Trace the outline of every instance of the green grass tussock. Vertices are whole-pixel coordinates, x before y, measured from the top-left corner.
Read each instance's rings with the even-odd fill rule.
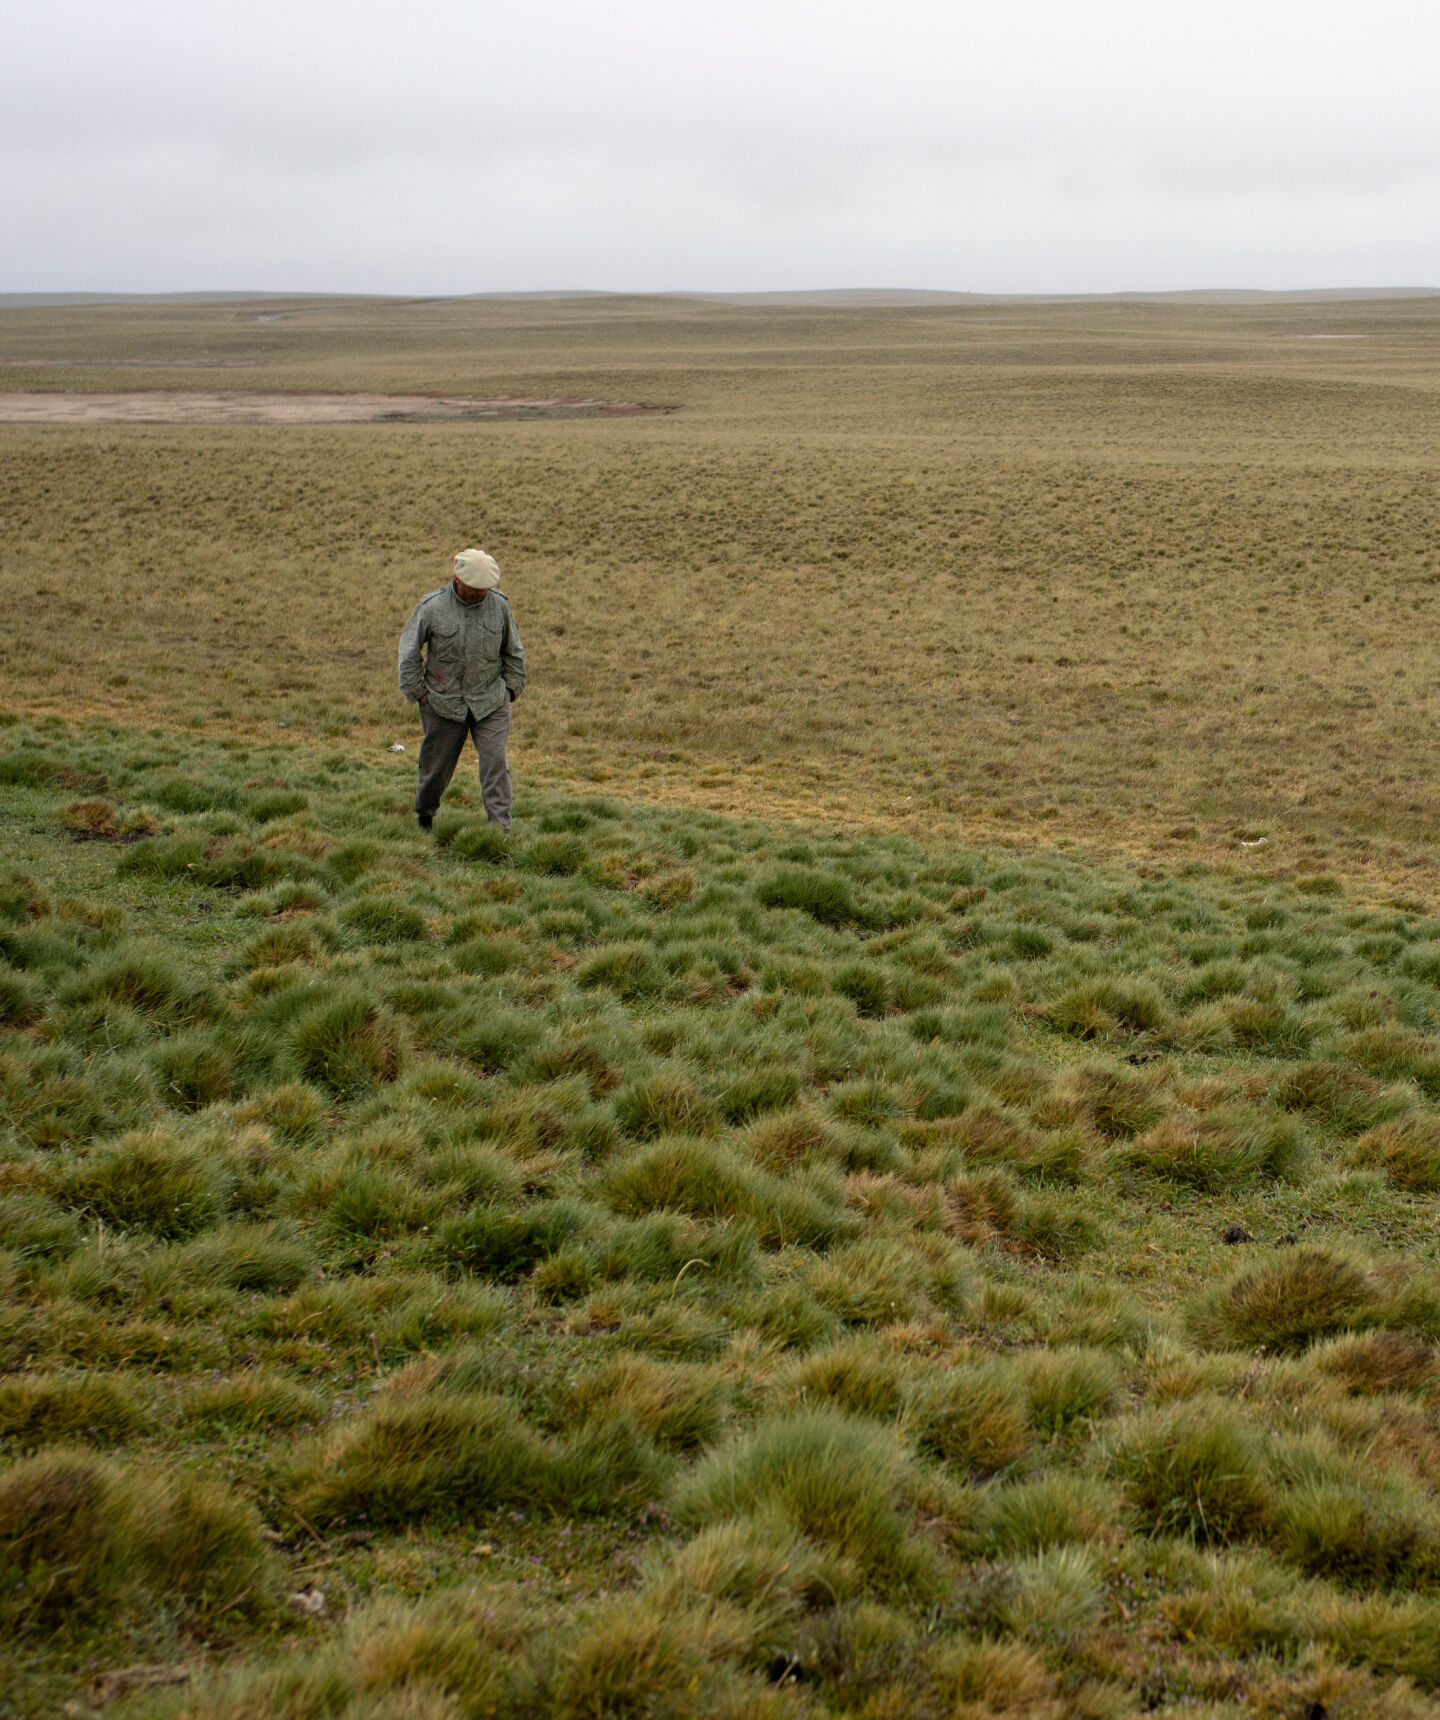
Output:
[[[1299,1247],[1240,1274],[1222,1289],[1197,1303],[1188,1313],[1189,1328],[1200,1342],[1216,1348],[1255,1348],[1299,1352],[1315,1340],[1356,1329],[1385,1324],[1393,1302],[1362,1263],[1343,1255],[1316,1247]]]
[[[1259,1705],[1298,1701],[1309,1643],[1355,1691],[1383,1665],[1424,1679],[1437,1541],[1431,1487],[1440,1313],[1428,1200],[1435,1119],[1424,1071],[1440,1010],[1408,950],[1428,942],[1413,915],[1235,877],[1106,875],[1069,857],[928,854],[909,839],[796,831],[535,789],[503,846],[458,799],[426,843],[383,761],[216,757],[217,803],[178,811],[148,792],[155,741],[89,742],[42,735],[66,769],[105,769],[110,824],[63,822],[68,786],[46,775],[15,827],[25,860],[0,893],[0,1491],[21,1481],[51,1503],[16,1531],[2,1606],[34,1653],[19,1675],[33,1714],[87,1665],[190,1663],[203,1640],[229,1674],[140,1708],[266,1714],[305,1711],[659,1712],[1077,1712],[1110,1720],[1160,1676],[1119,1645],[1120,1605],[1175,1666],[1161,1695],[1227,1654]],[[182,742],[161,773],[204,783],[208,742]],[[155,829],[137,843],[103,837],[143,812]],[[322,1588],[328,1618],[276,1598]]]
[[[122,1472],[88,1455],[61,1449],[25,1460],[0,1475],[0,1562],[11,1574],[1,1606],[8,1628],[36,1632],[63,1628],[66,1620],[102,1609],[173,1603],[201,1619],[224,1612],[262,1610],[271,1601],[272,1562],[253,1509],[218,1487],[185,1477],[166,1482]]]

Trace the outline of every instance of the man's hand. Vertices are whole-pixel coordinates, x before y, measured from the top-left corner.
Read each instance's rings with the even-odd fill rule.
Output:
[[[428,694],[422,693],[416,701],[418,706],[423,707],[428,703]]]

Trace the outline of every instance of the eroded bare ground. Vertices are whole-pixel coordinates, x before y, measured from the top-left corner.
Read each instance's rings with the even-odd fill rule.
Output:
[[[39,391],[0,393],[0,422],[36,423],[291,424],[533,419],[632,416],[675,411],[674,405],[576,398],[479,398],[451,396],[332,393],[195,392],[174,390],[136,390],[110,393],[63,393]]]

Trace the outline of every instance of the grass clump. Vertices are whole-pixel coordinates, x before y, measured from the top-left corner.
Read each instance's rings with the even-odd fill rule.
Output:
[[[164,1240],[184,1239],[210,1227],[220,1215],[226,1196],[225,1178],[214,1161],[167,1132],[136,1131],[59,1171],[55,1187],[56,1196],[72,1208],[119,1228],[142,1231]]]
[[[272,1428],[294,1428],[316,1425],[325,1418],[325,1402],[318,1394],[304,1389],[283,1374],[265,1370],[253,1370],[245,1374],[204,1382],[185,1391],[179,1410],[186,1424],[195,1428],[252,1432]]]
[[[1177,1113],[1165,1118],[1139,1140],[1119,1152],[1118,1159],[1127,1169],[1212,1193],[1252,1180],[1293,1181],[1301,1176],[1309,1160],[1309,1145],[1295,1120],[1240,1106],[1230,1106],[1200,1113]]]
[[[1415,1194],[1432,1194],[1440,1190],[1440,1120],[1426,1113],[1417,1113],[1381,1123],[1363,1134],[1354,1142],[1347,1155],[1350,1163],[1368,1169],[1381,1171],[1393,1185]]]
[[[147,1404],[125,1380],[99,1375],[30,1374],[0,1378],[0,1439],[23,1450],[74,1440],[103,1445],[118,1443],[146,1429],[151,1417]]]
[[[1043,1436],[1064,1435],[1083,1425],[1111,1414],[1120,1400],[1124,1384],[1122,1370],[1113,1355],[1103,1350],[1076,1348],[1058,1348],[1032,1352],[1023,1358],[1022,1369],[1028,1401],[1028,1423]]]
[[[1226,1286],[1195,1304],[1188,1314],[1189,1329],[1200,1342],[1214,1349],[1264,1347],[1273,1351],[1297,1353],[1317,1339],[1382,1322],[1387,1300],[1364,1265],[1347,1256],[1317,1247],[1297,1247],[1241,1273]]]
[[[1033,1437],[1027,1418],[1024,1391],[1013,1365],[1000,1362],[967,1362],[939,1370],[917,1387],[906,1422],[919,1449],[961,1471],[983,1477],[1002,1471],[1029,1451]]]
[[[1186,1537],[1199,1545],[1220,1545],[1264,1534],[1272,1518],[1275,1501],[1261,1438],[1251,1423],[1218,1401],[1198,1400],[1142,1413],[1119,1428],[1114,1437],[1112,1465],[1140,1525],[1149,1535]]]
[[[580,1514],[619,1509],[660,1491],[666,1469],[657,1451],[628,1417],[591,1423],[567,1440],[546,1441],[523,1421],[510,1400],[481,1392],[385,1403],[358,1422],[345,1426],[298,1461],[290,1490],[298,1509],[316,1523],[343,1521],[398,1526],[425,1521],[466,1521],[498,1505],[552,1505]]]
[[[312,1004],[294,1022],[289,1033],[289,1051],[299,1076],[343,1098],[376,1085],[395,1080],[404,1066],[407,1049],[400,1023],[380,1009],[367,994],[357,989],[341,990]]]
[[[121,1473],[100,1459],[63,1449],[22,1461],[0,1476],[0,1563],[10,1576],[0,1603],[0,1616],[11,1630],[47,1632],[101,1610],[144,1610],[168,1602],[201,1619],[211,1615],[262,1611],[271,1598],[272,1562],[253,1509],[219,1487],[184,1476],[166,1483],[138,1473]]]
[[[774,1418],[708,1455],[676,1489],[671,1499],[678,1522],[696,1528],[747,1516],[766,1515],[781,1518],[806,1539],[832,1548],[883,1585],[928,1588],[934,1581],[933,1557],[912,1538],[902,1509],[909,1467],[898,1438],[875,1424],[827,1407]]]
[[[861,917],[848,884],[835,874],[802,867],[776,869],[760,879],[753,888],[756,899],[766,908],[795,910],[824,925],[839,928],[855,924]]]
[[[1369,1487],[1315,1479],[1288,1490],[1276,1506],[1276,1533],[1282,1554],[1310,1575],[1344,1587],[1365,1591],[1403,1586],[1431,1587],[1440,1571],[1440,1535],[1430,1502],[1416,1490],[1401,1486]]]
[[[1020,1481],[988,1491],[977,1528],[978,1545],[991,1557],[1035,1554],[1063,1546],[1113,1542],[1123,1535],[1123,1504],[1115,1490],[1101,1480],[1058,1471],[1033,1481]]]

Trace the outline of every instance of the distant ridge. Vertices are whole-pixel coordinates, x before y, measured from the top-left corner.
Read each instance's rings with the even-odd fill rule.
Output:
[[[582,289],[484,292],[450,295],[360,294],[245,290],[153,293],[69,292],[0,293],[0,309],[100,306],[111,304],[186,304],[315,301],[330,304],[440,305],[477,301],[561,301],[591,299],[668,300],[759,307],[835,308],[1094,304],[1285,305],[1427,298],[1440,296],[1440,288],[1419,286],[1276,290],[1227,288],[1063,294],[1000,294],[920,289],[850,288],[782,291],[720,292],[681,290],[648,293]]]

